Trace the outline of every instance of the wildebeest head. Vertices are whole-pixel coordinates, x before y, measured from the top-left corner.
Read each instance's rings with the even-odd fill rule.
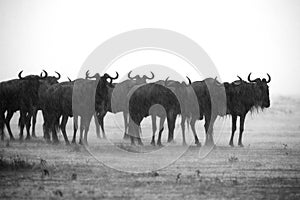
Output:
[[[19,72],[18,76],[21,81],[24,81],[24,86],[23,91],[24,89],[24,94],[29,97],[33,99],[34,101],[37,101],[38,97],[38,92],[40,85],[40,81],[43,81],[47,79],[47,74],[46,72],[44,76],[41,74],[40,76],[36,75],[28,75],[24,77],[22,77],[22,74],[23,70]],[[35,103],[37,102],[33,102]]]
[[[44,75],[46,76],[42,76],[42,73],[40,76],[36,75],[28,75],[24,77],[22,77],[23,70],[19,72],[18,76],[20,80],[38,80],[47,78],[47,74]]]
[[[152,72],[151,71],[152,77],[147,77],[149,76],[143,75],[142,77],[138,75],[137,75],[133,77],[131,77],[131,75],[132,71],[131,70],[128,74],[128,78],[131,80],[135,81],[135,82],[137,85],[141,84],[146,83],[147,78],[148,80],[152,80],[154,77],[154,73]]]
[[[269,74],[267,74],[268,78],[268,80],[267,81],[264,77],[263,79],[257,78],[253,80],[251,80],[251,73],[249,73],[248,77],[248,81],[254,84],[255,84],[258,89],[257,92],[257,96],[260,102],[261,102],[260,104],[262,108],[266,108],[270,107],[269,91],[269,87],[268,84],[271,80],[271,78]]]
[[[85,79],[89,79],[96,78],[96,80],[100,80],[101,77],[100,77],[99,73],[97,73],[92,76],[89,75],[89,70],[86,71],[86,75]]]
[[[118,78],[119,75],[117,71],[116,74],[117,74],[116,77],[112,77],[108,74],[106,73],[101,77],[99,73],[94,74],[96,75],[90,76],[89,74],[89,70],[87,70],[85,79],[89,79],[96,78],[97,81],[101,81],[100,85],[101,84],[105,84],[103,85],[110,87],[114,87],[114,84],[112,84],[112,81]],[[110,82],[107,82],[107,79],[110,79]]]
[[[44,76],[45,78],[42,80],[45,81],[47,84],[52,85],[58,83],[58,81],[61,77],[60,73],[59,73],[55,71],[55,72],[57,75],[57,77],[53,76],[48,76],[48,75],[47,71],[43,70],[43,72],[40,74],[40,77],[43,77],[43,75],[41,74],[44,72],[45,76]]]

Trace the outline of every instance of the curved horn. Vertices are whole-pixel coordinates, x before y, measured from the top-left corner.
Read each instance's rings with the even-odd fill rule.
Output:
[[[55,71],[55,73],[59,76],[55,78],[57,79],[58,81],[61,77],[60,73],[59,73]]]
[[[151,78],[145,75],[145,76],[148,80],[152,80],[154,78],[154,74],[151,70],[152,77]]]
[[[89,75],[89,70],[87,70],[85,79],[89,79],[96,78],[97,80],[101,78],[100,77],[99,73],[97,73],[92,76]]]
[[[40,74],[41,79],[42,78],[46,78],[48,75],[48,74],[44,69]],[[45,75],[44,77],[43,75],[43,71]]]
[[[48,77],[48,74],[46,70],[43,70],[43,71],[45,74],[46,75],[42,78],[44,78]]]
[[[89,70],[87,70],[85,75],[86,75],[85,79],[91,78],[89,75]]]
[[[240,76],[237,75],[237,77],[238,77],[240,81],[244,81],[243,80]]]
[[[116,76],[115,77],[111,77],[110,75],[110,79],[113,80],[117,79],[119,76],[118,72],[116,72]]]
[[[271,81],[271,77],[267,72],[268,79],[267,83],[269,83]]]
[[[128,74],[128,78],[130,79],[134,79],[136,77],[132,77],[130,76],[132,72],[132,69]]]
[[[21,75],[23,71],[24,70],[20,71],[18,75],[19,79],[23,79],[23,77]]]
[[[216,85],[221,86],[223,85],[216,79],[219,77],[216,76],[214,80]]]
[[[251,71],[248,76],[248,81],[251,82],[255,82],[255,80],[251,80],[250,76],[251,78]]]
[[[67,77],[70,83],[71,82],[73,81],[68,77]]]
[[[193,84],[192,83],[189,77],[187,75],[186,77],[188,80],[189,85]]]

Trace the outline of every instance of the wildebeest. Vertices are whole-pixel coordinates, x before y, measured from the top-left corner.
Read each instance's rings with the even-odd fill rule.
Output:
[[[151,72],[152,76],[150,77],[149,77],[145,75],[141,76],[137,75],[133,77],[131,75],[132,71],[130,71],[127,76],[128,76],[128,79],[123,81],[119,83],[113,83],[114,88],[109,88],[108,93],[109,93],[108,97],[109,97],[108,103],[109,103],[108,107],[108,111],[112,113],[114,113],[123,112],[124,124],[125,125],[124,138],[127,138],[128,125],[129,121],[128,114],[129,113],[128,108],[128,101],[127,96],[130,90],[135,86],[140,85],[146,83],[147,80],[151,80],[155,77],[154,76],[153,72]],[[104,123],[104,118],[106,114],[106,112],[99,113],[98,111],[97,115],[98,121],[100,125],[103,135],[104,138],[105,136]]]
[[[270,82],[271,78],[268,73],[268,81],[265,79],[259,79],[250,80],[251,72],[248,77],[249,84],[245,81],[243,81],[239,76],[239,80],[231,83],[226,83],[222,84],[217,81],[213,79],[209,78],[205,80],[206,84],[202,81],[191,83],[194,89],[198,98],[200,110],[200,114],[199,118],[200,120],[203,113],[205,120],[206,144],[210,145],[214,144],[213,137],[213,128],[214,122],[217,116],[232,115],[232,133],[231,138],[229,144],[233,147],[233,141],[234,133],[236,129],[236,124],[237,116],[240,116],[240,135],[238,145],[242,147],[242,134],[244,130],[244,124],[246,115],[251,109],[258,108],[266,108],[270,106],[268,83]],[[199,142],[196,134],[195,127],[195,123],[198,117],[192,117],[190,124],[195,137],[195,143]],[[223,94],[226,94],[225,99]]]
[[[36,107],[35,105],[34,107],[32,119],[32,137],[36,137],[35,131],[35,127],[36,123],[37,112],[42,109],[43,103],[44,105],[43,99],[43,95],[47,89],[49,87],[54,84],[58,83],[58,81],[61,77],[61,76],[58,72],[54,72],[58,75],[57,77],[53,76],[48,76],[48,73],[44,70],[45,76],[47,77],[42,80],[40,80],[40,86],[38,90],[38,99]],[[42,77],[42,74],[41,75]]]
[[[169,80],[168,81],[168,77],[165,81],[159,81],[154,83],[162,85],[172,90],[176,96],[180,104],[180,111],[181,119],[182,139],[182,144],[186,146],[185,133],[185,122],[187,122],[190,117],[192,112],[199,113],[199,110],[196,97],[194,92],[190,85],[186,84],[184,81],[180,83],[179,81]],[[164,123],[166,116],[166,114],[164,110],[161,106],[151,107],[150,113],[152,122],[152,126],[153,134],[151,142],[152,145],[155,145],[155,133],[157,128],[156,127],[156,116],[160,117],[159,130],[160,132],[163,128]],[[160,141],[157,143],[161,143]]]
[[[230,146],[234,146],[233,142],[234,134],[236,129],[236,125],[237,117],[240,116],[240,128],[238,144],[241,147],[243,147],[242,139],[242,135],[244,130],[244,124],[247,113],[253,109],[260,108],[264,109],[270,107],[269,90],[268,84],[271,80],[271,76],[267,73],[268,79],[267,81],[264,77],[263,79],[257,78],[255,80],[251,80],[251,72],[248,76],[248,80],[250,83],[245,82],[239,77],[240,80],[234,82],[230,84],[228,83],[224,83],[226,91],[227,99],[227,114],[230,114],[232,117],[232,132],[229,144]]]
[[[140,137],[139,130],[140,124],[144,117],[149,116],[149,111],[152,106],[159,104],[165,109],[167,118],[169,133],[168,142],[171,142],[173,139],[176,117],[180,112],[180,104],[175,94],[168,88],[158,84],[152,83],[144,84],[137,87],[130,97],[129,102],[129,112],[130,116],[129,127],[129,136],[131,140],[131,144],[135,144],[135,139],[137,139],[138,143],[142,145],[142,142]],[[161,136],[163,129],[159,133],[157,145],[161,145]]]
[[[215,79],[211,78],[207,78],[202,81],[197,81],[190,83],[197,97],[200,112],[192,112],[190,124],[195,140],[195,144],[199,145],[200,144],[195,128],[195,124],[197,120],[201,120],[205,118],[204,126],[206,135],[205,145],[214,145],[213,134],[213,126],[216,119],[218,115],[223,117],[226,113],[226,98],[224,86]]]
[[[24,125],[26,124],[27,135],[26,139],[30,139],[30,122],[33,110],[33,107],[37,105],[38,94],[38,90],[40,85],[40,80],[45,79],[46,76],[29,75],[25,77],[22,77],[22,70],[18,75],[19,79],[15,79],[3,82],[0,83],[0,126],[1,138],[4,139],[4,134],[3,129],[5,124],[9,133],[10,139],[14,139],[13,135],[10,128],[10,120],[15,112],[19,110],[20,112],[20,118],[19,122],[20,132],[20,139],[23,139],[23,133]],[[7,112],[6,118],[5,116],[5,112]]]
[[[118,78],[118,72],[116,77],[112,77],[105,73],[103,76],[96,80],[92,80],[78,79],[72,84],[58,85],[57,88],[52,87],[48,95],[55,97],[53,99],[49,98],[49,104],[46,104],[45,112],[47,113],[47,119],[49,123],[47,123],[48,131],[51,131],[53,136],[53,140],[57,142],[56,129],[59,122],[60,116],[74,116],[74,122],[77,122],[78,116],[82,117],[81,118],[80,131],[80,138],[79,143],[83,144],[83,143],[87,144],[87,134],[89,130],[90,121],[95,112],[100,113],[107,112],[108,108],[108,88],[113,86],[111,81]],[[68,144],[68,140],[65,131],[62,130],[63,134],[65,138],[66,143]],[[73,143],[76,139],[76,133],[74,128]],[[110,82],[106,81],[110,78]],[[64,121],[61,126],[64,126]],[[84,132],[84,140],[83,137],[83,130]],[[75,129],[75,123],[74,124]]]
[[[52,85],[45,90],[41,95],[42,109],[44,120],[44,137],[48,142],[50,139],[50,131],[52,134],[52,139],[54,143],[58,143],[57,131],[60,127],[66,143],[66,144],[70,144],[65,130],[65,126],[67,122],[68,118],[73,116],[72,109],[72,95],[73,91],[74,81],[63,82]],[[76,134],[77,128],[77,120],[74,119],[74,135]],[[59,127],[59,120],[62,115],[61,125]]]

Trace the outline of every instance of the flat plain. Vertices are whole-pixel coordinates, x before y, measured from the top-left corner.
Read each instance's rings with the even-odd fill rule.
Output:
[[[55,199],[59,198],[64,199],[300,199],[300,100],[296,98],[282,97],[271,98],[272,103],[271,107],[262,111],[254,111],[247,115],[243,140],[244,147],[230,147],[228,144],[231,132],[231,117],[219,118],[215,125],[215,140],[216,144],[213,148],[197,147],[193,144],[192,132],[188,129],[186,134],[189,145],[184,147],[181,144],[181,130],[179,124],[180,120],[177,119],[175,143],[167,144],[166,140],[167,134],[165,130],[163,137],[164,147],[151,146],[150,141],[152,132],[150,119],[146,119],[142,126],[144,146],[130,146],[128,142],[122,140],[123,133],[121,115],[108,114],[105,120],[106,140],[97,138],[93,122],[88,136],[89,146],[85,147],[77,144],[66,146],[61,135],[59,145],[47,144],[42,138],[41,120],[37,125],[37,138],[22,142],[5,140],[0,142],[0,199]],[[197,125],[197,132],[202,144],[204,141],[204,135],[203,122],[199,121]],[[15,137],[18,138],[17,115],[12,122],[12,127]],[[68,124],[68,136],[71,140],[73,132],[71,119]],[[234,141],[237,146],[238,131]]]

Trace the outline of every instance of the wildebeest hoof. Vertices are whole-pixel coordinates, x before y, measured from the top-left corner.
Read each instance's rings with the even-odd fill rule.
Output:
[[[155,146],[155,141],[151,141],[151,143],[149,143],[153,146]]]
[[[197,142],[196,145],[197,147],[201,147],[202,146],[200,142]]]
[[[126,133],[124,133],[123,139],[126,140],[130,138],[128,134]]]
[[[59,144],[59,141],[58,140],[54,140],[52,143],[55,145]]]
[[[176,144],[175,140],[173,139],[167,141],[169,142],[167,143]]]
[[[30,140],[32,138],[29,136],[27,136],[25,140]]]
[[[65,142],[68,147],[70,144],[70,143],[71,142],[67,141]]]
[[[243,147],[245,146],[241,143],[237,145],[239,145],[239,147]]]
[[[233,142],[231,142],[228,144],[232,147],[234,147],[234,146]]]
[[[159,142],[156,144],[160,147],[163,147],[164,145],[163,146],[161,142]]]
[[[143,146],[144,146],[142,142],[138,142],[138,145]]]
[[[45,139],[46,141],[46,143],[50,144],[51,142],[51,140],[49,139]]]
[[[183,141],[182,146],[187,146],[186,142],[184,142]]]
[[[10,140],[14,141],[16,139],[14,137],[10,137]]]

